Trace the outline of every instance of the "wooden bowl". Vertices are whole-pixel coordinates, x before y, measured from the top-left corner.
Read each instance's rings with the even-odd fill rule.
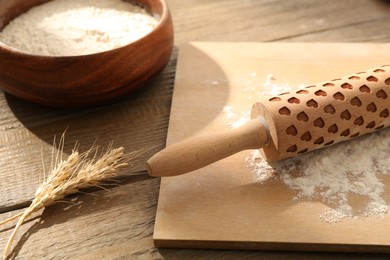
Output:
[[[169,60],[173,47],[173,26],[170,13],[164,0],[138,0],[137,2],[159,17],[159,22],[153,31],[136,41],[122,47],[107,51],[87,55],[69,56],[45,56],[33,55],[21,52],[0,42],[0,88],[13,95],[32,102],[57,107],[81,107],[95,105],[112,101],[130,93],[143,86],[147,83],[162,70]],[[34,6],[50,0],[2,0],[0,11],[0,31],[12,19]]]

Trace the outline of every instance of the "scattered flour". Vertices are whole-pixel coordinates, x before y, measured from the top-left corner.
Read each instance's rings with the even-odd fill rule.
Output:
[[[259,151],[255,150],[247,159],[247,165],[253,172],[255,181],[262,183],[277,179],[296,192],[295,200],[300,202],[305,201],[320,201],[330,208],[319,215],[322,220],[330,223],[334,223],[347,218],[352,219],[367,217],[382,217],[388,212],[390,199],[384,183],[385,179],[390,180],[390,163],[389,159],[390,149],[390,129],[383,130],[346,142],[334,145],[325,149],[317,150],[299,157],[282,161],[271,165],[264,161]],[[290,91],[289,86],[276,86],[274,76],[268,75],[260,91],[255,93],[255,89],[251,89],[249,94],[256,96],[271,96],[276,92]],[[248,120],[248,115],[244,118],[234,118],[241,124]],[[234,114],[232,106],[228,113]],[[248,93],[248,88],[244,88],[244,92]],[[231,123],[232,128],[236,123]]]
[[[328,222],[335,222],[345,218],[377,216],[382,217],[388,212],[389,203],[386,199],[386,192],[383,178],[390,177],[390,165],[388,158],[390,151],[390,129],[383,130],[351,141],[335,145],[331,147],[306,154],[296,158],[286,160],[270,165],[262,159],[259,151],[254,151],[251,157],[247,159],[248,165],[253,171],[257,182],[266,182],[272,178],[276,178],[298,193],[294,198],[298,200],[307,199],[318,199],[333,209],[322,213],[321,218]],[[358,196],[360,202],[353,201],[353,196]]]
[[[258,90],[258,85],[256,80],[257,76],[257,73],[253,72],[248,75],[250,75],[250,79],[245,80],[244,83],[243,91],[247,93],[248,94],[247,98],[251,100],[255,96],[257,100],[258,99],[265,96],[272,96],[280,93],[287,92],[291,90],[291,88],[288,83],[280,84],[281,83],[276,84],[276,79],[272,74],[268,74],[264,82],[260,83],[263,90],[259,91]]]
[[[244,112],[237,114],[233,111],[233,107],[231,106],[226,106],[223,108],[224,118],[227,120],[228,124],[229,127],[234,129],[239,127],[248,121],[249,115],[250,117],[250,112]]]
[[[227,83],[229,81],[226,78],[222,77],[217,78],[213,77],[213,78],[206,79],[199,82],[201,84],[207,86],[219,86],[219,85]]]
[[[158,21],[144,9],[138,6],[119,0],[55,0],[35,7],[11,21],[0,33],[0,41],[9,46],[27,53],[42,55],[61,56],[82,55],[105,51],[123,46],[142,37],[151,31],[156,25]]]

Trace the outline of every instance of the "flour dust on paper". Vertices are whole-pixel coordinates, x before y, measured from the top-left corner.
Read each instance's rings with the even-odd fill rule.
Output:
[[[390,179],[390,165],[388,158],[390,151],[390,129],[384,129],[378,132],[347,142],[337,144],[325,149],[314,151],[296,158],[284,160],[270,165],[262,158],[258,150],[253,151],[247,159],[247,165],[253,173],[253,177],[256,182],[263,183],[273,180],[278,180],[296,193],[294,200],[301,204],[309,201],[320,201],[329,208],[320,214],[320,218],[324,221],[330,223],[340,222],[344,219],[358,219],[372,217],[384,217],[389,210],[390,201],[389,192],[386,188],[385,181]],[[249,100],[260,97],[269,97],[275,94],[292,90],[288,84],[276,84],[277,80],[273,75],[268,75],[260,85],[256,73],[249,73],[247,79],[244,79],[243,90]],[[230,121],[228,125],[232,128],[238,127],[249,120],[249,112],[241,113],[235,112],[233,106],[228,106],[223,109],[224,116]]]

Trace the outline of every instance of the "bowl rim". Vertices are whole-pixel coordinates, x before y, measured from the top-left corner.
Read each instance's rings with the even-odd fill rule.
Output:
[[[141,37],[134,41],[132,41],[124,45],[114,48],[102,51],[87,54],[73,55],[61,55],[55,56],[36,54],[25,52],[13,47],[6,44],[0,41],[0,52],[5,52],[8,54],[19,56],[43,59],[62,59],[84,57],[92,57],[106,53],[115,52],[121,49],[130,47],[130,46],[141,42],[145,40],[149,36],[153,34],[157,31],[163,27],[166,22],[169,22],[170,13],[167,4],[165,0],[152,0],[160,3],[162,8],[161,9],[161,16],[159,13],[159,18],[158,22],[151,31],[145,34]],[[130,4],[137,3],[144,9],[145,4],[138,0],[121,0]],[[152,16],[156,18],[156,13],[151,10],[147,10]]]

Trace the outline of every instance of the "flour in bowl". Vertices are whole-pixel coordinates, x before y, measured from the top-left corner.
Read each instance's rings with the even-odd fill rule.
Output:
[[[120,47],[137,40],[150,32],[157,25],[158,20],[141,7],[130,3],[119,0],[54,0],[32,8],[28,11],[12,20],[0,33],[0,41],[6,45],[27,53],[48,56],[67,56],[88,54],[105,51]]]

